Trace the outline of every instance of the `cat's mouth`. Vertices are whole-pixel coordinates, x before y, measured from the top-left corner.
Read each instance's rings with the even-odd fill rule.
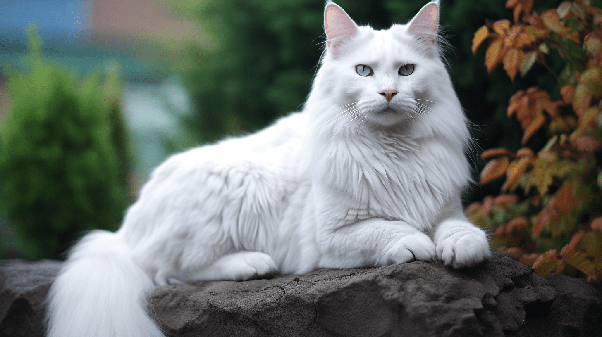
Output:
[[[383,107],[374,111],[372,121],[373,123],[378,124],[384,126],[391,126],[402,122],[406,120],[408,116],[406,112],[402,110],[388,104]]]
[[[382,109],[382,110],[376,113],[381,114],[386,114],[384,115],[391,114],[396,114],[400,113],[400,112],[389,105],[388,105]]]

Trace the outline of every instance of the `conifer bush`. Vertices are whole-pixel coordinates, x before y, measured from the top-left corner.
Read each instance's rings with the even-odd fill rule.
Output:
[[[8,82],[11,98],[11,110],[3,120],[0,130],[0,181],[2,194],[0,205],[7,213],[10,225],[16,228],[25,243],[24,250],[28,258],[56,258],[85,230],[100,228],[112,230],[117,228],[127,204],[127,187],[124,176],[129,172],[129,153],[125,128],[117,102],[119,98],[114,80],[111,87],[101,85],[98,76],[91,76],[81,83],[77,77],[47,63],[41,56],[42,42],[35,28],[30,27],[28,31],[29,43],[29,54],[25,71],[8,70]]]
[[[539,13],[533,10],[533,0],[507,0],[506,7],[513,10],[513,22],[507,19],[487,23],[474,34],[473,53],[486,41],[485,65],[490,72],[501,63],[512,82],[520,75],[523,79],[536,64],[547,68],[549,89],[535,86],[520,90],[510,97],[507,108],[507,117],[517,120],[523,132],[522,147],[517,149],[495,148],[484,151],[481,156],[487,163],[480,175],[480,183],[485,184],[504,179],[500,195],[488,197],[469,206],[466,213],[477,224],[494,232],[492,244],[495,249],[512,254],[517,259],[531,266],[542,276],[551,272],[602,280],[602,17],[600,2],[586,0],[564,1],[556,8],[547,9]],[[546,145],[538,147],[531,141],[535,134],[542,135],[548,139]]]

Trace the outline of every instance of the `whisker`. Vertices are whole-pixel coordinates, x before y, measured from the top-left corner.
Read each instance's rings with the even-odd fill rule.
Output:
[[[359,115],[358,114],[359,111],[356,106],[354,106],[352,111],[354,112],[354,117],[347,121],[343,127],[339,128],[331,138],[330,140],[331,140],[335,137],[343,130],[347,129],[347,126],[353,121],[358,118]]]
[[[431,103],[436,104],[437,102],[425,99],[415,98],[409,98],[411,99],[419,101],[423,101]]]
[[[366,111],[364,110],[360,110],[362,120],[356,125],[353,131],[354,131],[356,134],[358,130],[363,127],[363,126],[366,122],[367,121],[370,110]]]
[[[344,117],[349,114],[350,108],[351,107],[352,108],[355,103],[349,103],[331,111],[331,113],[338,110],[343,109],[345,109],[343,111],[339,112],[332,116],[323,123],[329,123],[333,122],[332,124],[336,123]]]
[[[431,105],[436,104],[438,103],[436,102],[431,100],[412,97],[405,97],[405,99],[414,103],[413,109],[407,109],[409,110],[408,115],[409,116],[413,119],[415,119],[415,117],[423,115],[431,110]]]

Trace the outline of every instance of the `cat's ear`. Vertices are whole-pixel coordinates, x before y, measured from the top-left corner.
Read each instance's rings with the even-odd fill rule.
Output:
[[[407,32],[434,45],[436,41],[439,19],[439,1],[433,1],[424,6],[415,16],[411,21],[408,26]]]
[[[324,17],[324,26],[327,39],[327,46],[333,53],[336,59],[336,57],[340,56],[340,50],[343,45],[352,38],[358,34],[358,27],[354,21],[350,18],[344,10],[333,2],[328,2],[325,8]]]

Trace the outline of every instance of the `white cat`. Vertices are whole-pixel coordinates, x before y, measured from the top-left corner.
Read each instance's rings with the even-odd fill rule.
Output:
[[[464,153],[469,137],[465,118],[440,55],[438,40],[439,2],[426,4],[410,23],[381,31],[359,26],[336,4],[328,2],[325,9],[326,50],[303,111],[281,119],[267,129],[248,136],[227,139],[217,144],[197,148],[173,156],[155,170],[141,192],[139,200],[128,210],[121,229],[115,233],[97,231],[89,234],[76,245],[50,291],[48,316],[49,336],[162,336],[160,329],[147,313],[146,295],[156,286],[176,281],[217,280],[245,280],[276,272],[302,274],[320,268],[338,268],[385,265],[415,260],[428,261],[438,258],[455,268],[475,265],[490,255],[486,234],[467,220],[461,208],[460,194],[470,179],[469,165]]]

